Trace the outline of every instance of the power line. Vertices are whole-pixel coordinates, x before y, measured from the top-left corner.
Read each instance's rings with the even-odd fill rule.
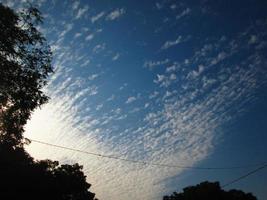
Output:
[[[111,155],[107,155],[91,152],[86,151],[72,148],[64,146],[53,144],[45,142],[38,140],[26,138],[33,142],[45,145],[54,147],[68,150],[77,152],[91,155],[99,157],[112,159],[124,161],[128,162],[137,163],[145,165],[157,166],[161,167],[178,168],[185,169],[204,170],[221,170],[240,169],[247,168],[249,167],[262,165],[262,163],[253,165],[240,166],[222,167],[195,167],[191,166],[173,165],[165,164],[150,162],[138,160],[128,159]]]
[[[226,187],[245,178],[263,169],[267,167],[267,163],[265,163],[265,164],[257,168],[252,171],[251,171],[244,175],[240,176],[240,177],[233,180],[223,185],[222,188]]]

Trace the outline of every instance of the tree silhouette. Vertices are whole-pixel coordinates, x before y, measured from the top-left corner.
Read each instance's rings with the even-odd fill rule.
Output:
[[[59,161],[44,160],[36,161],[24,150],[24,145],[31,141],[23,139],[24,126],[30,117],[33,110],[48,101],[48,97],[41,90],[47,83],[48,75],[53,72],[51,64],[52,56],[50,48],[42,34],[36,28],[42,21],[41,15],[38,9],[30,7],[17,14],[11,9],[5,6],[0,3],[0,86],[0,199],[39,199],[70,200],[93,200],[95,195],[88,191],[91,185],[86,182],[86,178],[79,164],[69,165],[59,165]]]
[[[19,147],[12,149],[8,146],[0,145],[0,199],[40,199],[71,200],[93,200],[95,195],[87,190],[92,186],[86,182],[86,177],[82,171],[82,167],[78,164],[70,165],[59,165],[59,162],[55,161],[47,160],[35,161],[25,152],[23,148]]]
[[[183,192],[179,193],[175,192],[172,195],[163,197],[163,200],[257,200],[257,198],[250,193],[244,193],[244,192],[240,190],[236,190],[224,191],[220,186],[219,182],[203,182],[194,186],[190,186],[183,189]]]
[[[0,116],[1,123],[0,124],[1,129],[0,140],[10,143],[10,145],[20,145],[22,141],[23,126],[24,126],[29,118],[32,111],[37,107],[48,101],[48,97],[40,89],[46,85],[46,80],[48,76],[52,71],[51,62],[52,56],[50,49],[41,33],[35,27],[42,22],[42,18],[38,9],[32,7],[17,14],[9,8],[0,4],[0,28],[1,32],[0,37]]]

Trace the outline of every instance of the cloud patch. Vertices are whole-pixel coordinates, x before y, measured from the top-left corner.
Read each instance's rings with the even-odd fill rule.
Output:
[[[89,9],[89,6],[85,5],[87,6],[82,7],[84,8],[79,8],[76,17],[75,15],[75,19],[79,19],[84,16]]]
[[[96,15],[92,17],[91,18],[91,22],[94,23],[102,18],[105,14],[105,12],[103,11],[101,12]]]
[[[163,50],[165,50],[177,45],[187,41],[190,39],[190,36],[184,37],[180,35],[176,38],[178,39],[173,40],[169,40],[164,43],[161,48]]]
[[[107,15],[106,18],[107,21],[111,21],[115,20],[119,18],[126,13],[125,9],[123,8],[119,8],[121,9],[116,9]]]
[[[132,96],[128,98],[125,103],[128,104],[129,104],[137,100],[137,98],[133,96]]]

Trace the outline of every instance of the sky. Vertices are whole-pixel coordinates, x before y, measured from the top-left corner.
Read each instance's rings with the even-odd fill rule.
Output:
[[[84,0],[67,1],[51,0],[31,1],[41,10],[45,23],[38,28],[45,36],[53,52],[53,65],[55,73],[50,77],[48,85],[44,89],[51,101],[35,111],[26,126],[25,137],[49,143],[91,152],[147,162],[171,165],[198,167],[219,167],[246,166],[246,168],[226,170],[204,170],[146,165],[99,157],[57,148],[33,142],[26,148],[35,159],[51,159],[70,164],[77,162],[83,165],[88,182],[92,184],[91,190],[100,200],[117,199],[130,199],[160,200],[162,196],[206,180],[219,181],[222,185],[254,169],[256,165],[267,161],[267,33],[267,2],[263,0],[201,0],[197,1],[189,0],[124,1]],[[255,194],[259,200],[267,199],[267,170],[265,169],[224,189],[236,188]],[[25,1],[7,0],[0,0],[5,4],[15,9],[25,6]]]

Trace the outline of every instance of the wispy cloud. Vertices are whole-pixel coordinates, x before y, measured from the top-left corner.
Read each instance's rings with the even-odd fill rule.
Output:
[[[170,8],[173,10],[177,9],[177,5],[175,4],[171,4]]]
[[[73,29],[73,24],[71,23],[69,23],[65,25],[65,29],[60,33],[59,38],[63,38],[67,33]]]
[[[84,61],[81,65],[81,67],[85,67],[89,65],[91,62],[91,61],[88,57],[88,59]]]
[[[170,62],[170,60],[168,59],[163,59],[165,60],[153,61],[145,61],[144,66],[145,67],[149,68],[151,71],[154,67],[164,65]]]
[[[98,44],[94,47],[92,51],[95,53],[98,53],[104,50],[105,50],[106,46],[106,44],[104,43],[100,44]]]
[[[107,100],[107,101],[111,101],[115,99],[115,95],[113,93]]]
[[[82,7],[84,8],[79,8],[76,16],[75,19],[80,19],[84,14],[85,16],[85,13],[89,10],[89,6],[85,5],[87,6]]]
[[[73,2],[72,7],[73,10],[77,10],[80,4],[81,3],[77,0]]]
[[[158,91],[154,91],[153,93],[149,95],[149,99],[152,99],[158,96],[159,94],[159,92]]]
[[[104,105],[102,104],[100,104],[96,106],[96,110],[101,110],[102,109]]]
[[[78,33],[80,32],[76,33],[75,32],[74,38],[76,38],[81,37],[82,33]]]
[[[112,58],[113,61],[115,61],[119,59],[120,55],[118,52],[117,54],[115,54]]]
[[[97,79],[95,78],[99,77],[99,74],[93,74],[89,76],[88,79],[89,80],[91,81]]]
[[[96,15],[92,17],[91,18],[91,22],[94,23],[102,18],[105,14],[105,12],[103,11],[101,12]]]
[[[181,12],[181,13],[176,16],[176,18],[177,20],[185,16],[190,14],[191,10],[190,8],[186,8],[186,9]]]
[[[94,34],[92,33],[88,35],[87,35],[85,39],[87,41],[89,41],[93,39],[94,38]]]
[[[184,37],[180,35],[176,38],[178,39],[172,40],[174,41],[170,40],[166,41],[161,48],[163,50],[164,50],[177,45],[181,43],[185,42],[190,39],[190,36]]]
[[[112,21],[117,19],[126,13],[125,9],[123,8],[119,8],[121,9],[117,9],[113,11],[109,14],[106,16],[106,20]]]
[[[205,69],[206,68],[202,65],[199,65],[197,70],[194,70],[190,72],[189,73],[187,77],[190,78],[195,78],[201,74],[202,74]]]
[[[162,4],[158,2],[156,2],[155,5],[158,10],[160,10],[164,7],[163,4]]]
[[[125,103],[128,104],[133,102],[137,100],[137,98],[133,96],[129,97]]]

